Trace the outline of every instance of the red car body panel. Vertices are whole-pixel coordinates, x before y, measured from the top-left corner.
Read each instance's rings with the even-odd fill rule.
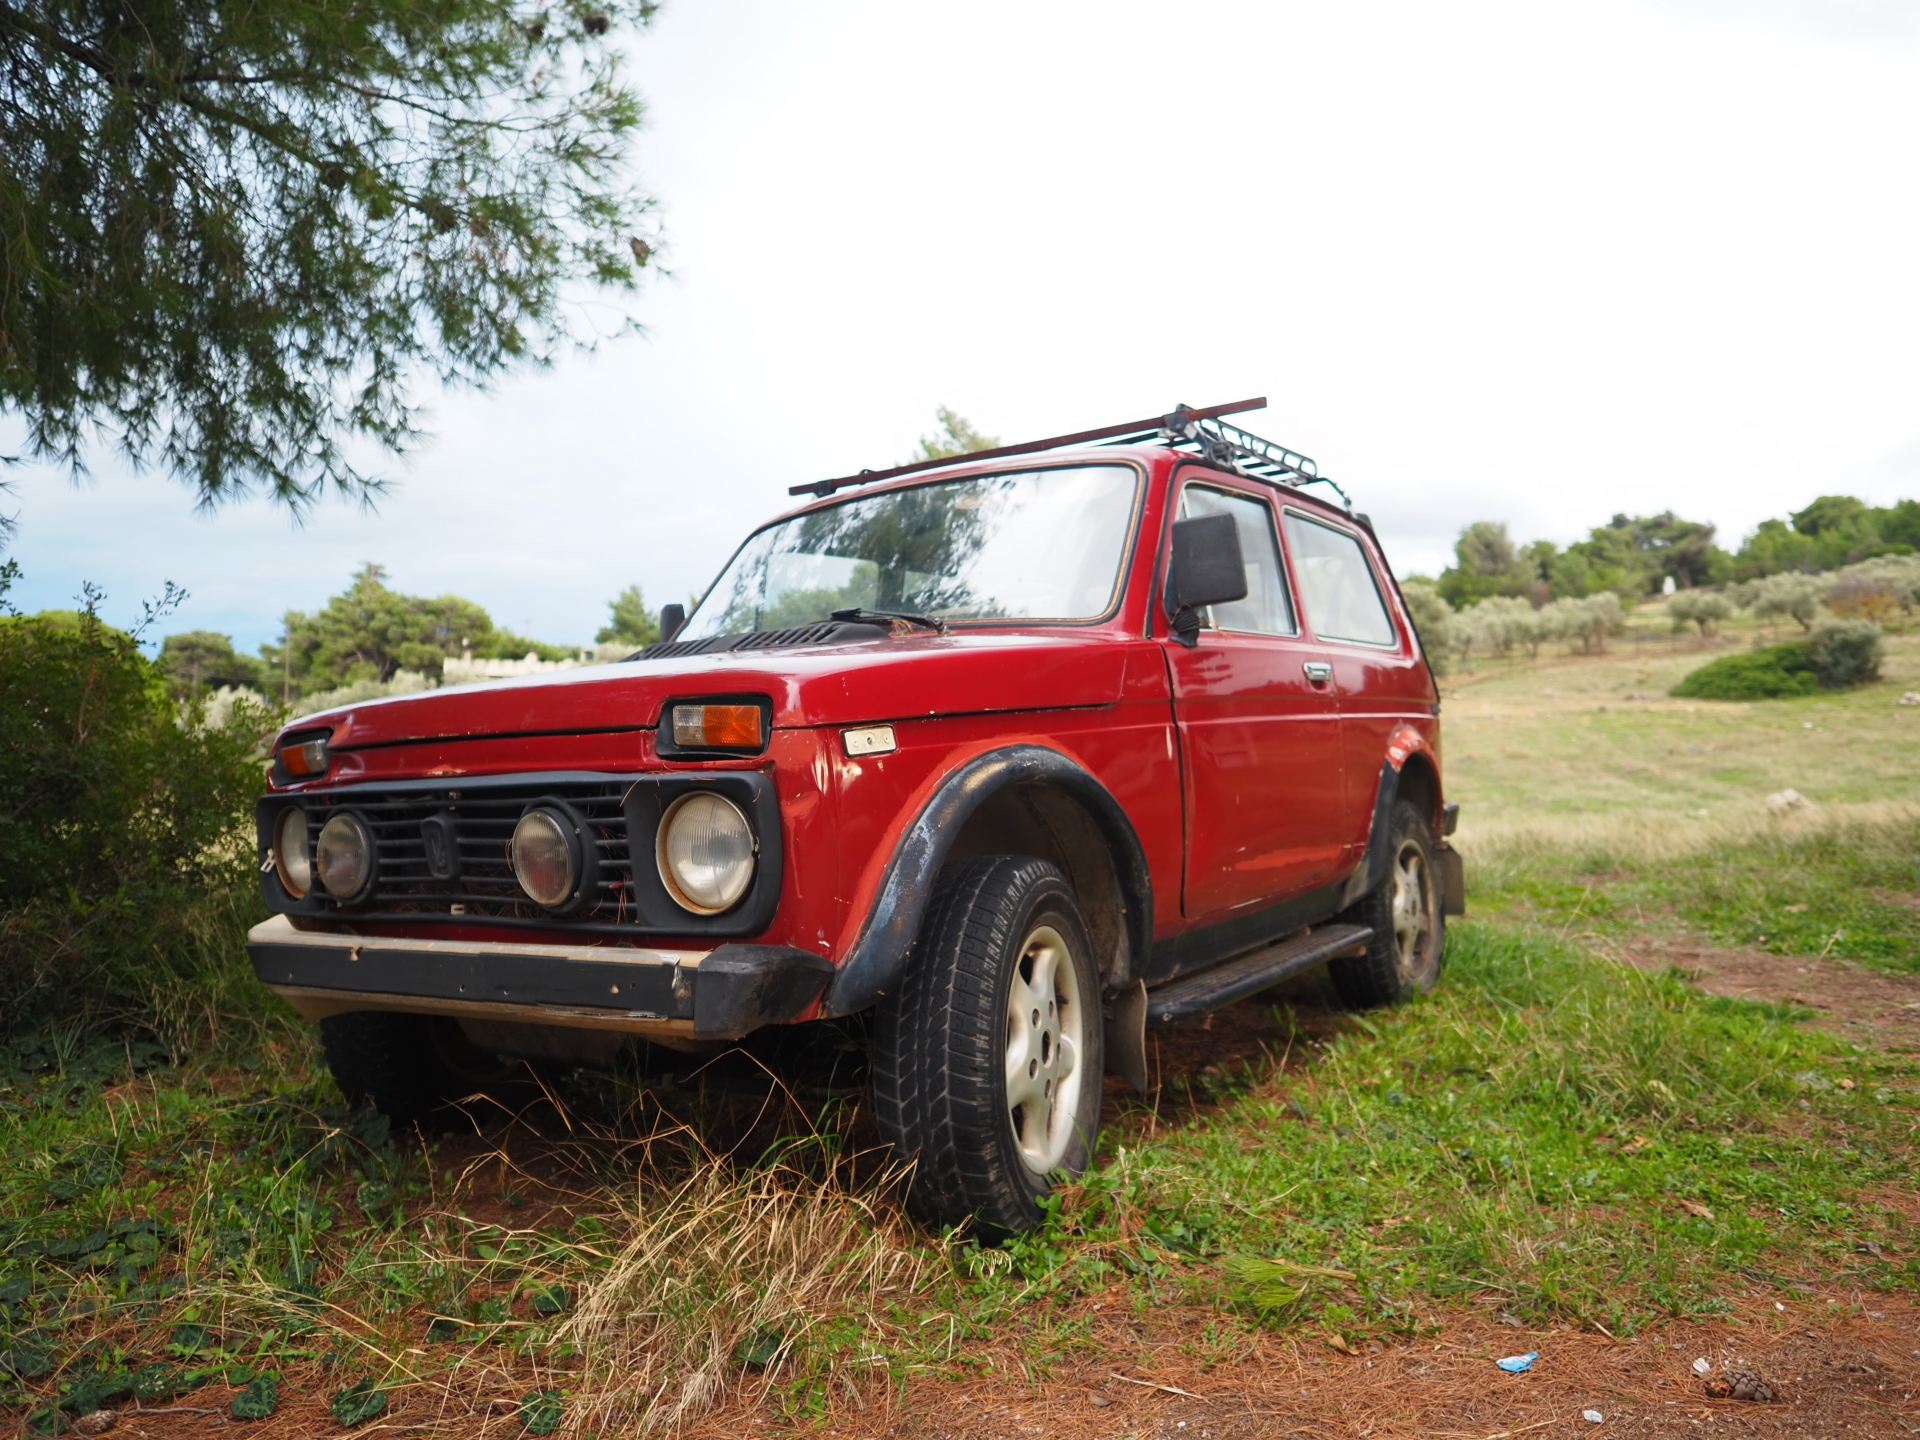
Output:
[[[1095,778],[1124,810],[1152,878],[1152,936],[1157,944],[1345,879],[1362,863],[1383,775],[1418,757],[1433,769],[1429,800],[1439,815],[1437,693],[1378,547],[1365,523],[1315,499],[1201,466],[1167,449],[1144,445],[1075,455],[1137,466],[1145,480],[1115,613],[1097,624],[965,624],[865,643],[729,652],[636,661],[369,702],[299,719],[285,736],[327,735],[332,767],[321,781],[273,787],[277,795],[376,782],[568,772],[639,776],[752,770],[771,776],[777,794],[785,862],[777,908],[753,943],[798,948],[839,964],[858,943],[905,836],[944,781],[970,759],[1013,744],[1048,747]],[[1397,644],[1369,647],[1317,638],[1306,614],[1294,636],[1201,633],[1192,649],[1172,641],[1159,598],[1178,470],[1267,500],[1309,512],[1359,538],[1391,608]],[[748,693],[771,698],[772,732],[765,754],[727,761],[664,758],[655,741],[664,706],[672,701]],[[501,938],[489,924],[456,920],[358,922],[343,913],[339,922],[382,934],[477,940]],[[897,749],[868,759],[848,755],[842,730],[890,723]],[[555,921],[513,939],[618,945]],[[1044,462],[1004,460],[871,487],[894,488]],[[712,949],[710,938],[648,935],[639,945]],[[1331,680],[1315,684],[1302,666],[1330,665]]]

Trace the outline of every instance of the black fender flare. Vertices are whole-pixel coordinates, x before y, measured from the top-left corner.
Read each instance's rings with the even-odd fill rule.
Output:
[[[1009,786],[1040,783],[1058,787],[1086,805],[1109,844],[1125,906],[1124,927],[1127,954],[1109,982],[1116,986],[1128,983],[1151,952],[1153,913],[1151,877],[1141,844],[1124,809],[1100,781],[1070,757],[1043,745],[1012,745],[975,756],[946,776],[899,839],[859,936],[827,990],[820,1012],[824,1018],[849,1015],[870,1007],[896,984],[919,932],[936,881],[957,833],[986,799]]]
[[[1399,772],[1389,760],[1382,763],[1366,848],[1360,864],[1349,878],[1339,900],[1342,910],[1354,904],[1385,882],[1391,861],[1390,817],[1398,792]]]

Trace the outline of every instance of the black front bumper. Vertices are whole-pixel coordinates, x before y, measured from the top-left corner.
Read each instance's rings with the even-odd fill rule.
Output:
[[[308,994],[327,991],[345,1001],[356,995],[394,997],[461,1006],[491,1005],[548,1009],[555,1024],[576,1016],[600,1022],[689,1022],[695,1038],[733,1039],[767,1025],[787,1022],[806,1011],[821,994],[836,968],[820,955],[785,946],[726,944],[707,952],[654,950],[625,946],[555,946],[469,941],[403,939],[296,930],[283,915],[258,925],[249,933],[247,949],[260,979],[271,988]]]

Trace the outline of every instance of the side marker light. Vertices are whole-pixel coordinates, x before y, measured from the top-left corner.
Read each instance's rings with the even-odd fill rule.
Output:
[[[855,758],[893,753],[898,749],[893,727],[889,724],[842,731],[843,744],[847,755]]]

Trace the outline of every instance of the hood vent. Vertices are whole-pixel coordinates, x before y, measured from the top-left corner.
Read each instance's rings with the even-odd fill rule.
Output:
[[[761,650],[831,643],[857,643],[887,638],[888,627],[863,622],[823,621],[804,626],[768,631],[741,632],[696,640],[657,642],[627,657],[632,660],[650,660],[738,650]]]

